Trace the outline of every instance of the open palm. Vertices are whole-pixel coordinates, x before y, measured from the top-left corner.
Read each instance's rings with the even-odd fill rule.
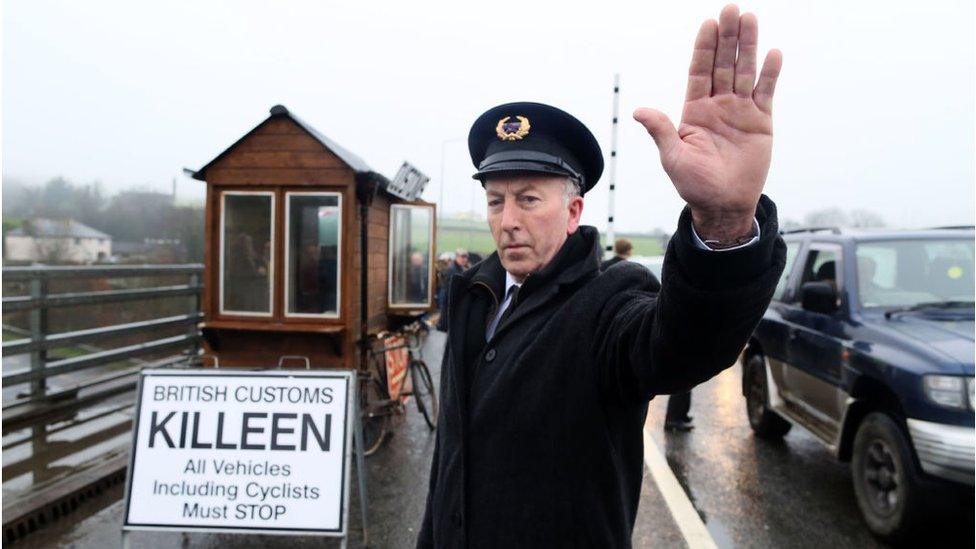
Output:
[[[653,109],[639,108],[633,115],[650,133],[659,148],[662,164],[679,194],[691,208],[696,228],[704,237],[722,239],[738,236],[751,229],[751,223],[770,165],[772,145],[772,97],[782,63],[782,54],[773,49],[767,55],[757,84],[756,79],[756,54],[758,38],[758,24],[754,15],[747,13],[740,17],[738,7],[731,5],[723,8],[718,22],[709,19],[702,25],[696,40],[689,75],[687,93],[680,126],[676,129],[666,115]]]

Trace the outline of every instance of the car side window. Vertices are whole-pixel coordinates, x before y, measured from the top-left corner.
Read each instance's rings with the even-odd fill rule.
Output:
[[[773,299],[778,301],[782,300],[787,288],[787,284],[799,251],[801,243],[800,241],[789,241],[785,243],[787,247],[786,254],[786,260],[784,270],[780,277],[773,295]]]
[[[838,282],[839,254],[836,250],[826,249],[812,248],[808,254],[800,285],[813,281],[818,281],[829,282],[837,289],[839,286]]]

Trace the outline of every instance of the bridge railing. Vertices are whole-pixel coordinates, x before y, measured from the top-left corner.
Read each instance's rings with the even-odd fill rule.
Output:
[[[12,283],[26,286],[29,292],[25,295],[2,297],[3,314],[22,312],[27,315],[28,328],[13,329],[24,338],[2,342],[2,356],[29,355],[29,366],[3,369],[2,388],[26,384],[28,388],[15,399],[5,399],[3,409],[5,434],[15,427],[7,421],[22,424],[42,412],[50,412],[52,403],[75,397],[81,389],[92,393],[99,386],[106,385],[105,399],[118,393],[120,379],[131,378],[131,382],[121,384],[127,388],[134,386],[136,374],[146,365],[158,366],[175,363],[198,354],[200,338],[198,324],[201,319],[200,305],[202,265],[197,264],[163,265],[66,267],[39,266],[2,268],[4,284]],[[190,297],[186,313],[138,321],[57,333],[48,332],[49,314],[54,309],[151,300],[182,296]],[[134,277],[165,278],[179,277],[187,279],[185,284],[95,291],[49,293],[49,287],[54,283],[90,279],[124,279]],[[101,370],[68,386],[51,390],[47,382],[51,377],[94,368]],[[113,337],[147,335],[150,339],[121,347],[105,348],[104,342]],[[48,350],[79,346],[90,351],[80,355],[51,360]],[[138,358],[172,351],[172,355],[166,359],[137,364]],[[172,331],[184,327],[183,333],[174,336],[151,338],[162,330]],[[102,366],[129,362],[131,367],[106,371]],[[99,397],[97,391],[89,397]]]

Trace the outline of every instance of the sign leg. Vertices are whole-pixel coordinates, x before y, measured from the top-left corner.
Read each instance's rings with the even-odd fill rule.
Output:
[[[131,547],[129,536],[129,532],[123,529],[122,534],[121,545],[122,549],[130,549]]]
[[[366,483],[366,475],[364,453],[364,445],[363,428],[357,394],[355,397],[357,401],[353,411],[354,419],[355,454],[362,520],[363,543],[365,547],[369,545],[368,532],[368,518],[367,514],[368,502]]]

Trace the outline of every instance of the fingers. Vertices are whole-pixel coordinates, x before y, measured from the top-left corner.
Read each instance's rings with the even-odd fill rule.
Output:
[[[718,42],[718,23],[713,19],[703,22],[696,39],[691,64],[689,70],[689,77],[686,95],[686,102],[710,96],[712,89],[712,75],[715,57],[715,52]]]
[[[758,107],[763,111],[767,113],[771,113],[773,95],[778,77],[782,66],[782,53],[777,48],[769,51],[765,59],[759,79],[753,94],[753,99]]]
[[[679,135],[675,127],[669,118],[663,113],[654,109],[640,108],[633,113],[635,120],[642,124],[654,140],[662,156],[669,155],[674,148],[681,142]]]
[[[758,23],[754,14],[746,13],[739,20],[738,49],[738,56],[735,64],[734,89],[737,96],[747,98],[751,95],[755,84],[756,66],[756,57],[758,38]]]
[[[712,95],[731,93],[733,89],[735,62],[740,23],[738,6],[728,4],[720,13],[719,22],[718,43],[715,55],[712,88]]]

